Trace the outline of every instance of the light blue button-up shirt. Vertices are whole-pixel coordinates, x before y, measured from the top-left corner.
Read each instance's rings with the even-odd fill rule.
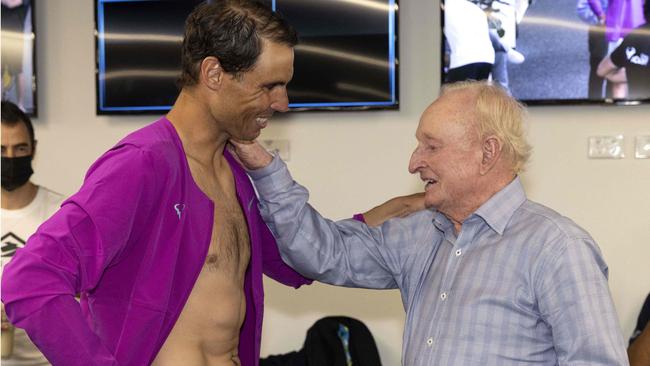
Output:
[[[322,217],[307,203],[308,191],[293,181],[283,162],[277,158],[266,168],[250,172],[259,194],[262,216],[276,236],[284,260],[303,275],[332,285],[384,289],[399,288],[407,315],[403,340],[402,363],[408,366],[441,365],[594,365],[628,365],[626,351],[617,316],[607,284],[607,267],[596,244],[590,235],[569,219],[541,205],[527,200],[518,177],[488,200],[463,223],[460,233],[456,234],[452,223],[439,212],[426,210],[402,219],[389,220],[377,229],[354,220],[331,221]]]

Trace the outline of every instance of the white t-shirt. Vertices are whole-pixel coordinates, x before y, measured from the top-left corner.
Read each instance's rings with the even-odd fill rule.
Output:
[[[449,68],[452,69],[474,63],[494,63],[495,55],[494,49],[490,40],[486,14],[477,5],[465,0],[445,0],[444,11],[444,32],[450,47],[450,63]]]
[[[2,234],[1,259],[2,270],[4,270],[4,265],[8,263],[18,248],[22,248],[27,240],[45,220],[58,210],[65,197],[46,188],[39,186],[34,200],[24,208],[13,210],[1,209],[1,230]],[[2,366],[21,366],[50,365],[45,358],[29,339],[24,330],[15,327],[15,333],[13,355],[8,359],[1,359]]]

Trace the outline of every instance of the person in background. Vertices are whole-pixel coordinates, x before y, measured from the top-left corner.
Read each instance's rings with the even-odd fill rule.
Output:
[[[650,293],[644,303],[638,318],[637,324],[629,343],[628,354],[631,366],[650,366]]]
[[[263,310],[263,273],[287,286],[297,287],[310,282],[282,262],[273,236],[260,217],[255,192],[245,172],[224,147],[229,139],[254,140],[276,112],[288,111],[287,86],[293,74],[295,31],[279,14],[260,2],[245,0],[226,0],[202,3],[186,19],[181,59],[180,93],[169,114],[124,138],[92,164],[79,191],[70,197],[54,215],[40,227],[6,267],[2,281],[2,297],[9,320],[25,331],[53,365],[190,366],[257,366],[259,358]]]
[[[426,209],[406,217],[389,220],[375,229],[355,220],[329,221],[308,204],[308,191],[293,180],[283,162],[276,156],[271,156],[260,144],[231,141],[259,193],[261,215],[275,233],[284,261],[306,276],[335,286],[400,290],[406,314],[402,361],[407,366],[456,365],[506,366],[533,363],[549,365],[627,365],[628,361],[618,319],[607,283],[607,266],[597,245],[590,235],[571,220],[546,207],[527,199],[519,176],[531,152],[523,133],[524,107],[499,87],[483,82],[463,82],[444,86],[440,97],[425,110],[416,131],[417,146],[409,163],[409,172],[420,175],[424,185]]]
[[[30,179],[33,173],[32,162],[36,152],[36,141],[31,120],[17,105],[7,101],[2,101],[1,106],[2,171],[1,208],[2,255],[1,260],[2,270],[15,254],[16,250],[23,247],[28,238],[36,231],[37,227],[53,214],[59,207],[65,197],[42,186],[34,184]],[[2,310],[2,337],[13,337],[13,349],[7,350],[2,360],[2,366],[50,365],[47,360],[30,340],[24,330],[13,327],[6,319],[3,305]],[[11,342],[10,339],[2,342]]]
[[[589,5],[600,21],[605,24],[605,36],[608,43],[607,55],[610,55],[621,43],[628,33],[637,27],[645,23],[643,5],[643,0],[608,0],[607,9],[603,9],[599,0],[590,0]],[[628,95],[628,85],[625,77],[625,73],[622,69],[617,73],[603,73],[599,64],[598,76],[605,77],[611,85],[612,97],[617,99],[626,98]]]
[[[487,16],[479,6],[466,0],[446,0],[443,5],[444,15],[444,32],[449,48],[449,67],[445,82],[449,83],[466,80],[488,80],[495,60],[495,51],[490,40]]]
[[[508,39],[516,39],[516,37],[504,37],[508,31],[503,27],[503,19],[498,16],[501,12],[500,7],[505,6],[513,9],[514,15],[515,2],[503,1],[496,2],[499,8],[494,9],[495,1],[487,1],[482,3],[482,0],[470,0],[474,3],[480,6],[486,14],[488,19],[489,31],[490,40],[495,51],[495,60],[491,70],[491,80],[504,89],[510,94],[508,64],[522,64],[525,60],[525,56],[510,46]],[[514,29],[510,29],[509,31],[514,31]]]
[[[635,99],[644,99],[650,97],[650,0],[645,0],[643,7],[643,15],[646,21],[644,23],[627,34],[618,47],[601,61],[598,67],[598,75],[605,77],[611,81],[622,83],[626,83],[626,94],[620,96]]]
[[[589,63],[588,90],[588,98],[598,100],[604,98],[604,79],[596,73],[600,62],[607,54],[607,42],[605,36],[605,14],[607,7],[607,0],[577,0],[576,9],[576,14],[584,23],[588,25],[588,41]]]

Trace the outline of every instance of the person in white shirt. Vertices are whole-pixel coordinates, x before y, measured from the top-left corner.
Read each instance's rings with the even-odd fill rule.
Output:
[[[466,0],[445,0],[443,8],[444,12],[444,33],[450,50],[449,61],[449,68],[447,72],[445,82],[450,83],[468,80],[487,80],[490,75],[495,59],[495,51],[489,36],[488,17],[479,6]]]
[[[29,117],[13,103],[2,101],[1,112],[1,123],[2,174],[1,187],[1,231],[2,235],[1,264],[3,269],[12,257],[17,249],[23,247],[29,236],[36,231],[37,227],[58,209],[64,197],[44,187],[34,184],[30,179],[33,172],[32,166],[36,145],[32,123]],[[3,349],[2,366],[22,366],[49,365],[48,361],[33,344],[22,329],[12,327],[7,321],[2,306],[2,336],[10,337],[13,331],[13,350],[7,355],[7,348]]]

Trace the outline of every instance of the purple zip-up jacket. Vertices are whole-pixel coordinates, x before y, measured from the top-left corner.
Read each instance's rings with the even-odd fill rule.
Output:
[[[173,126],[165,117],[128,136],[96,161],[91,167],[79,192],[64,202],[60,210],[40,227],[6,267],[2,279],[2,297],[10,322],[25,329],[34,342],[54,365],[148,365],[153,361],[175,323],[195,283],[207,255],[214,219],[214,204],[193,182],[181,142]],[[289,286],[297,287],[310,282],[282,262],[274,239],[259,215],[257,198],[246,174],[226,150],[225,155],[231,166],[237,189],[237,195],[248,224],[252,258],[245,274],[246,317],[240,332],[239,354],[242,366],[257,366],[259,358],[263,309],[262,273]],[[75,301],[75,294],[81,294],[80,302]]]

